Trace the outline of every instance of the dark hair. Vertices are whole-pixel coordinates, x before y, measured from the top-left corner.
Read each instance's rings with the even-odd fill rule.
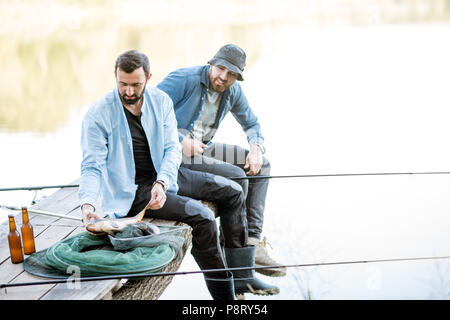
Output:
[[[118,68],[127,73],[131,73],[142,66],[146,77],[148,77],[150,70],[150,65],[148,57],[144,54],[136,50],[130,50],[121,54],[116,60],[115,67],[115,72]]]

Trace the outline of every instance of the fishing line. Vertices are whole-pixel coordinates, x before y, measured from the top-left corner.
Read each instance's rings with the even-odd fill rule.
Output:
[[[249,180],[268,179],[289,178],[299,178],[332,177],[342,177],[365,176],[378,176],[401,175],[433,175],[450,174],[450,172],[442,171],[437,172],[390,172],[382,173],[384,172],[376,173],[341,173],[319,174],[310,174],[288,175],[273,175],[257,176],[235,177],[231,177],[228,179],[237,180],[244,180],[248,179]]]
[[[59,218],[68,219],[82,222],[82,218],[76,216],[59,214],[47,211],[39,210],[31,209],[33,208],[29,208],[27,209],[29,213],[36,213],[34,214],[49,216]],[[14,211],[20,211],[23,209],[17,207],[2,205],[0,203],[0,208],[3,208]]]
[[[215,272],[254,270],[272,268],[295,268],[306,267],[329,266],[340,265],[387,262],[395,262],[414,261],[427,260],[450,259],[450,256],[438,256],[434,257],[423,257],[401,258],[378,259],[374,260],[361,260],[349,261],[329,262],[302,264],[276,265],[272,266],[262,266],[229,268],[211,269],[190,271],[162,272],[142,274],[129,274],[106,276],[83,277],[79,278],[71,277],[67,279],[57,279],[40,281],[28,282],[6,283],[0,284],[0,289],[4,288],[13,287],[29,286],[38,285],[55,284],[80,281],[81,282],[125,279],[155,277],[173,276],[182,275],[198,274],[202,273],[205,274]]]
[[[340,173],[318,174],[307,174],[285,175],[268,175],[254,176],[232,177],[225,177],[232,180],[253,180],[270,179],[293,178],[309,178],[332,177],[344,177],[367,176],[379,176],[402,175],[441,175],[450,174],[450,171],[426,171],[424,172],[389,172],[367,173]],[[66,185],[54,185],[42,186],[20,187],[4,188],[0,188],[0,191],[8,191],[31,190],[38,190],[54,188],[78,188],[80,184],[68,184]]]

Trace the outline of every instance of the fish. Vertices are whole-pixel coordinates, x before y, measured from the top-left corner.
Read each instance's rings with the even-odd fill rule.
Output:
[[[146,210],[148,209],[149,205],[147,205],[144,209],[135,216],[131,217],[115,219],[106,219],[108,218],[100,219],[95,219],[90,221],[86,226],[86,230],[90,233],[96,235],[101,235],[108,234],[113,235],[118,232],[122,230],[126,227],[131,224],[136,224],[141,222],[144,216]],[[147,223],[151,229],[152,232],[156,234],[160,232],[159,228],[155,225]]]

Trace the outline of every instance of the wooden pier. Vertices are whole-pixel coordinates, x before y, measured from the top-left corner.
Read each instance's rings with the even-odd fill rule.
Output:
[[[82,282],[77,283],[77,287],[66,283],[16,287],[12,287],[0,290],[0,300],[89,300],[106,299],[129,300],[157,300],[172,281],[173,276],[165,277],[152,277],[136,280],[129,280],[125,279]],[[86,230],[80,221],[34,214],[30,212],[30,221],[34,229],[36,252],[45,249],[57,242]],[[8,221],[0,225],[0,283],[29,282],[50,279],[37,277],[26,272],[23,267],[23,263],[15,264],[11,262],[7,237],[9,232]],[[78,199],[78,188],[63,188],[28,208],[61,214],[81,217]],[[177,271],[191,243],[191,231],[189,227],[184,233],[185,239],[182,252],[182,258],[174,260],[167,265],[161,272],[170,272]],[[180,226],[185,224],[170,221],[144,218],[146,220],[158,225],[165,225]],[[16,217],[16,226],[19,231],[22,221],[20,212]],[[72,183],[77,184],[78,180]]]

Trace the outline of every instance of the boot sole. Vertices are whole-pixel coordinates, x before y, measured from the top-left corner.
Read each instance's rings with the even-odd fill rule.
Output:
[[[274,288],[262,290],[255,290],[251,285],[247,283],[246,286],[248,287],[248,291],[237,291],[236,290],[235,295],[238,300],[243,300],[245,299],[244,294],[246,293],[250,293],[255,295],[264,296],[276,295],[280,292],[278,288]]]

